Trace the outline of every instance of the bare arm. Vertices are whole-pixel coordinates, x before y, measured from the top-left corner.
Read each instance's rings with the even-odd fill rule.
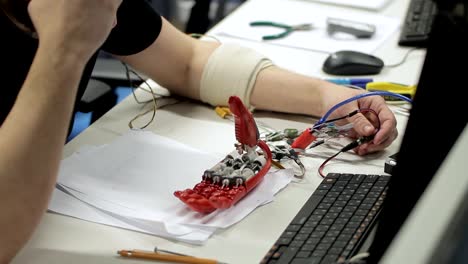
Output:
[[[33,63],[29,74],[22,88],[15,105],[0,130],[0,147],[3,153],[0,162],[0,205],[2,209],[2,217],[0,217],[0,225],[4,228],[0,242],[1,253],[0,254],[0,263],[12,257],[12,253],[16,252],[29,237],[45,210],[54,185],[70,118],[74,99],[84,64],[72,56],[52,54],[47,47],[41,47],[38,52]]]
[[[251,102],[260,109],[305,114],[315,116],[322,116],[336,104],[364,92],[363,91],[340,86],[318,79],[290,72],[286,70],[275,67],[271,67],[262,71],[259,75],[251,97]],[[364,144],[355,149],[355,152],[361,155],[382,150],[390,145],[396,138],[398,134],[395,117],[386,104],[383,98],[379,96],[372,96],[363,98],[338,108],[335,112],[335,116],[344,116],[357,109],[362,108],[371,108],[377,113],[380,121],[380,129],[376,134],[372,142]],[[363,114],[358,114],[348,119],[353,123],[357,134],[368,136],[375,133],[375,124],[371,123]]]
[[[2,152],[0,159],[0,207],[2,211],[0,218],[0,225],[3,229],[0,239],[0,264],[9,262],[30,237],[45,211],[55,183],[78,85],[84,68],[90,57],[104,41],[111,29],[120,0],[77,0],[71,5],[53,0],[35,0],[30,3],[28,9],[39,36],[39,46],[29,72],[13,107],[0,129],[0,148]],[[73,17],[79,17],[75,20],[69,20]]]
[[[163,18],[162,30],[157,40],[149,47],[140,53],[129,56],[116,56],[120,59],[128,63],[143,72],[174,93],[195,99],[199,99],[200,81],[204,66],[212,52],[218,47],[220,43],[196,40],[180,32]],[[253,105],[260,109],[294,113],[300,113],[319,116],[322,112],[319,85],[325,86],[330,84],[316,79],[298,75],[275,67],[271,67],[261,72],[255,86],[251,100]],[[291,93],[291,88],[298,91]],[[305,97],[304,94],[311,94]]]
[[[220,44],[212,42],[199,41],[179,31],[172,25],[168,21],[163,18],[161,33],[154,43],[146,49],[137,54],[129,56],[115,56],[133,66],[135,68],[149,76],[163,86],[169,89],[173,93],[195,99],[199,99],[199,85],[204,66],[210,55]]]
[[[157,40],[148,48],[137,54],[119,58],[141,71],[174,93],[195,99],[199,99],[200,81],[204,66],[212,52],[218,47],[219,43],[200,41],[192,38],[179,31],[163,19],[162,30]],[[340,86],[315,78],[298,74],[274,66],[262,70],[258,75],[251,97],[251,104],[258,109],[321,116],[334,105],[361,92]],[[371,107],[378,113],[381,124],[381,128],[376,135],[373,143],[362,145],[356,150],[359,155],[380,150],[388,146],[397,137],[396,119],[381,97],[374,97],[365,98],[341,108],[336,114],[341,115],[347,114],[358,108]],[[357,133],[361,135],[369,135],[374,133],[375,127],[360,113],[351,118]]]

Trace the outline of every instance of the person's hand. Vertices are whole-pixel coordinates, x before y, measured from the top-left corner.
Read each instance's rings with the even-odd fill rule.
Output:
[[[54,52],[76,55],[78,58],[82,57],[88,60],[105,41],[115,23],[117,10],[123,0],[31,0],[28,6],[28,10],[39,39],[39,45],[46,45],[48,49],[58,49]]]
[[[348,121],[353,123],[354,132],[350,136],[354,137],[375,135],[374,139],[367,143],[362,144],[354,150],[357,154],[361,155],[382,150],[387,147],[397,138],[398,134],[396,126],[397,122],[393,113],[388,107],[384,100],[381,96],[367,96],[355,101],[350,102],[344,105],[333,112],[329,118],[344,116],[358,109],[371,109],[377,113],[378,117],[371,113],[365,115],[360,113],[348,118]],[[359,94],[366,93],[364,91],[326,83],[324,87],[322,110],[324,114],[335,105],[343,101]],[[377,132],[377,127],[380,122],[380,127]]]

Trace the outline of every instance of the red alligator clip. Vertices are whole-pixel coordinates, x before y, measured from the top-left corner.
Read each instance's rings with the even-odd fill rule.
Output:
[[[317,137],[313,134],[312,129],[309,128],[302,132],[302,134],[298,137],[297,137],[291,145],[292,148],[295,149],[306,149]]]
[[[217,209],[223,209],[231,207],[257,186],[269,170],[271,166],[272,154],[267,144],[259,139],[259,131],[252,115],[237,96],[231,96],[229,99],[229,107],[235,118],[235,131],[237,142],[235,151],[229,154],[222,160],[214,166],[203,173],[202,181],[194,186],[193,189],[188,189],[181,191],[175,191],[174,195],[191,208],[192,210],[203,213],[210,213]],[[258,146],[262,151],[261,156],[256,152]]]

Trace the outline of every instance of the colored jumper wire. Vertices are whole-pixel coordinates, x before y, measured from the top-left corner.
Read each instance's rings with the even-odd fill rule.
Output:
[[[412,103],[411,99],[405,96],[391,92],[383,91],[378,92],[369,92],[357,95],[341,102],[337,104],[327,111],[325,115],[321,117],[317,123],[311,128],[306,129],[291,145],[293,149],[304,149],[317,139],[317,135],[315,135],[317,128],[319,128],[324,124],[329,123],[352,116],[356,114],[360,111],[365,111],[370,112],[377,116],[377,121],[378,123],[377,130],[374,135],[368,136],[364,136],[357,139],[344,147],[338,152],[324,161],[319,168],[319,173],[324,179],[323,169],[326,164],[332,159],[341,153],[355,148],[363,144],[372,140],[377,132],[380,130],[380,120],[378,119],[378,115],[374,110],[370,109],[362,109],[356,110],[352,112],[346,116],[328,120],[327,119],[334,111],[345,104],[349,103],[353,101],[358,100],[364,97],[371,96],[387,96],[396,97],[402,100],[407,102]]]
[[[396,97],[404,101],[412,103],[411,99],[405,96],[398,94],[390,92],[384,91],[380,91],[376,92],[370,92],[359,94],[355,96],[345,100],[337,104],[327,111],[311,128],[307,128],[291,145],[293,149],[304,149],[315,140],[318,138],[314,134],[315,130],[324,124],[328,123],[349,117],[358,113],[352,112],[347,116],[336,119],[327,120],[330,115],[337,109],[342,106],[353,101],[358,100],[365,97],[372,96],[389,96]]]

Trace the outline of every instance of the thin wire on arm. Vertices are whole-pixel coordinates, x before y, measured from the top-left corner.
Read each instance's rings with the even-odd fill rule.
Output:
[[[188,34],[188,35],[194,38],[199,39],[203,37],[207,37],[212,39],[219,43],[222,43],[219,39],[211,35],[202,34],[196,33],[192,33]]]
[[[143,129],[145,128],[153,122],[156,112],[157,107],[156,96],[157,95],[153,90],[146,80],[142,78],[142,76],[138,74],[138,73],[131,69],[130,69],[126,63],[122,62],[123,66],[125,67],[126,75],[127,78],[129,82],[132,92],[132,94],[135,100],[138,104],[146,104],[150,102],[153,102],[153,107],[150,109],[144,112],[137,115],[132,119],[129,121],[128,126],[132,129],[134,129],[133,122],[143,116],[144,116],[150,112],[152,112],[152,115],[149,121],[144,125],[139,128],[139,129]],[[152,98],[150,100],[144,101],[140,101],[137,97],[135,93],[135,89],[137,88],[134,84],[130,76],[130,72],[131,73],[138,77],[148,88],[147,90],[144,86],[140,86],[140,89],[151,94]]]
[[[156,96],[161,96],[158,94],[156,94],[147,81],[138,73],[129,67],[125,62],[121,62],[125,68],[127,78],[129,82],[130,86],[132,90],[132,94],[135,100],[139,104],[146,104],[153,101],[153,107],[146,111],[137,115],[129,121],[128,125],[132,130],[134,127],[133,122],[138,119],[144,116],[150,112],[152,112],[151,119],[144,125],[138,128],[140,129],[144,129],[153,122],[155,117],[157,106],[157,100]],[[146,101],[140,101],[137,97],[135,93],[135,88],[139,88],[144,91],[151,94],[152,98]],[[136,87],[133,82],[131,76],[130,78],[130,73],[138,77],[140,81],[146,85],[147,89],[140,85],[140,87]],[[213,36],[193,33],[188,35],[198,39],[202,37],[207,37],[211,38],[220,43],[220,40]]]

